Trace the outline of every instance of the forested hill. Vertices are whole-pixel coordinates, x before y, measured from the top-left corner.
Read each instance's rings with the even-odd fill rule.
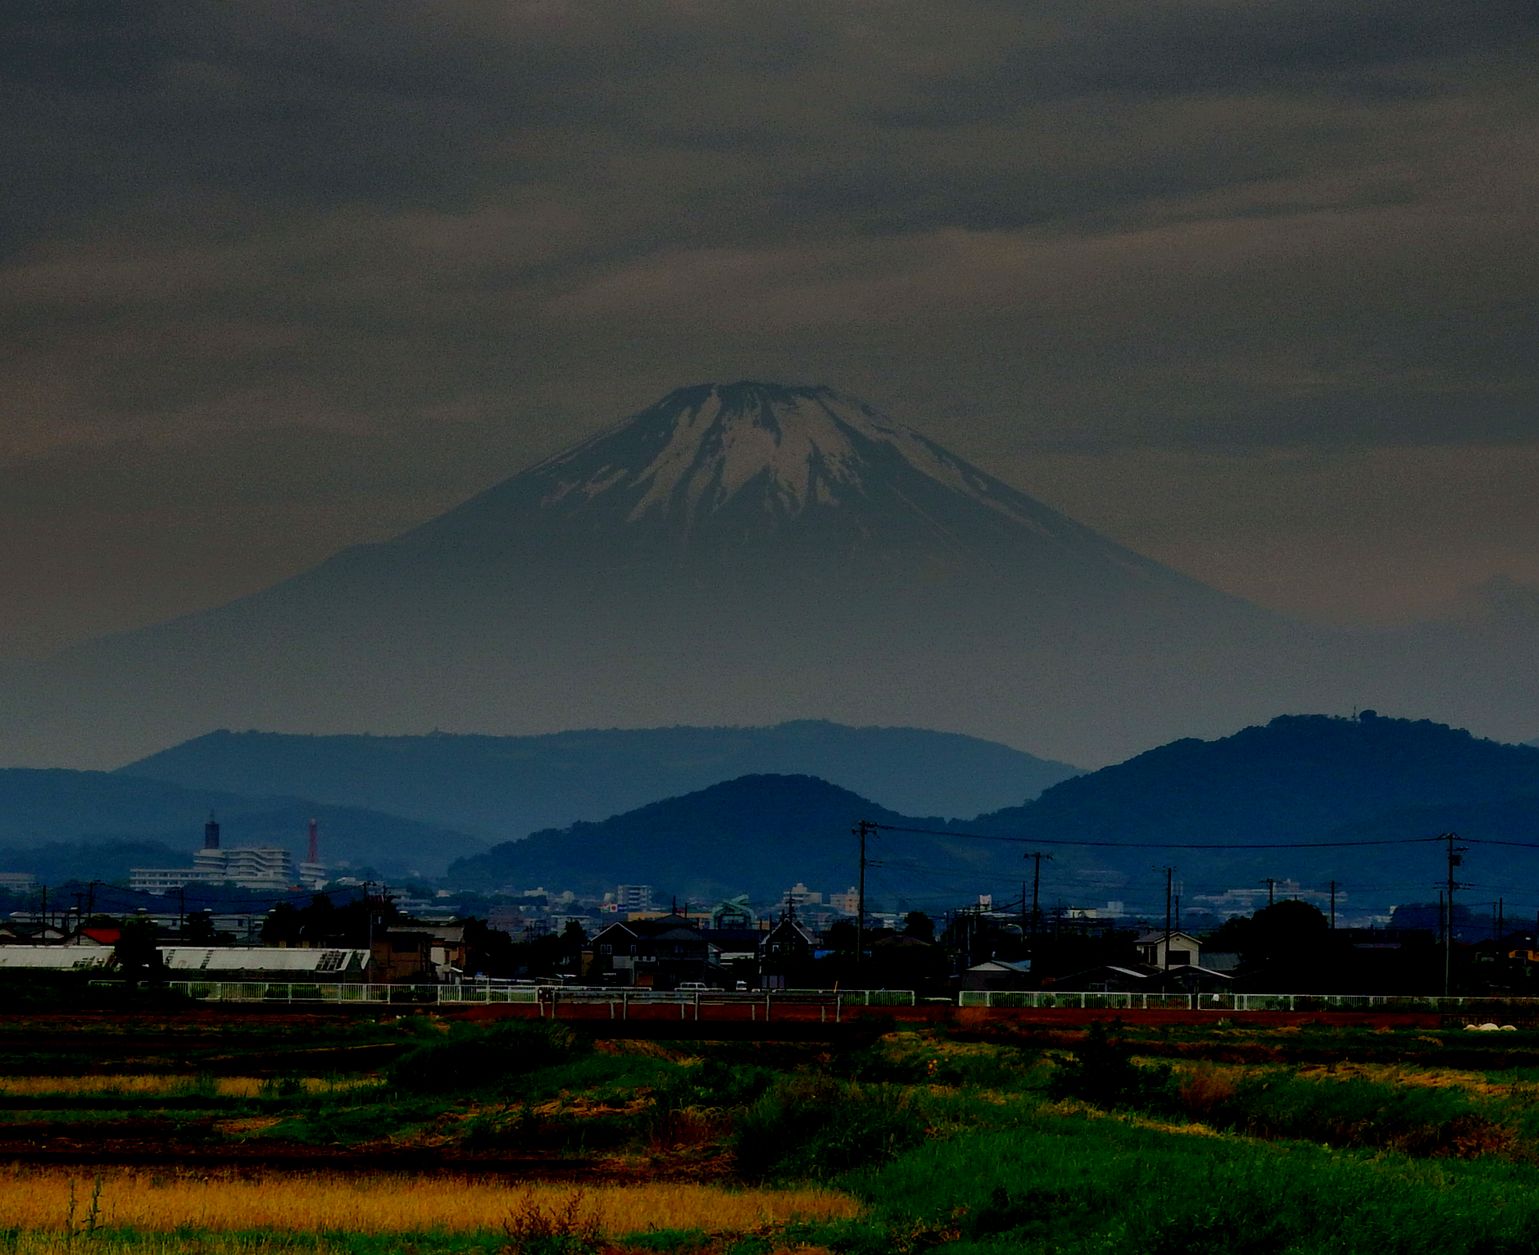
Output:
[[[367,807],[475,833],[494,841],[517,839],[537,830],[604,818],[750,774],[809,775],[828,780],[899,812],[966,816],[1024,801],[1077,772],[1075,768],[975,737],[905,727],[852,727],[820,720],[799,720],[768,727],[681,727],[587,730],[532,736],[430,734],[418,736],[310,735],[219,731],[179,744],[125,767],[121,773],[249,795],[299,795],[335,804]]]
[[[1474,840],[1535,840],[1539,800],[1539,749],[1484,740],[1438,723],[1385,718],[1366,712],[1358,717],[1284,716],[1215,741],[1180,740],[1054,787],[1033,802],[979,817],[968,830],[1037,842],[1053,856],[1053,891],[1094,900],[1095,891],[1155,901],[1166,865],[1187,888],[1189,906],[1232,888],[1255,889],[1269,878],[1297,881],[1302,888],[1324,892],[1333,880],[1361,903],[1432,900],[1444,869],[1441,847],[1421,840],[1450,830]],[[1475,849],[1467,858],[1483,884],[1539,871],[1534,851],[1495,846]],[[1190,848],[1200,845],[1270,848]]]
[[[1053,787],[1034,803],[956,823],[906,817],[824,781],[802,776],[748,776],[599,821],[544,831],[454,864],[450,878],[484,887],[560,887],[596,893],[633,880],[697,901],[740,891],[771,901],[797,880],[824,891],[853,885],[858,861],[850,827],[861,818],[885,826],[872,840],[868,883],[873,898],[947,909],[992,892],[996,902],[1020,901],[1033,849],[1052,856],[1040,865],[1043,905],[1096,906],[1119,900],[1134,914],[1163,908],[1164,868],[1170,866],[1191,911],[1220,910],[1226,890],[1256,890],[1268,877],[1323,891],[1333,879],[1355,912],[1434,897],[1443,849],[1421,838],[1466,827],[1470,838],[1532,837],[1539,795],[1539,749],[1488,742],[1444,725],[1365,716],[1354,719],[1290,715],[1213,742],[1180,741]],[[1468,856],[1483,876],[1517,873],[1533,856],[1494,846]],[[957,835],[946,839],[914,829],[938,829]]]
[[[729,781],[680,797],[664,800],[606,820],[544,831],[453,864],[450,879],[486,887],[567,887],[583,893],[609,891],[618,883],[647,883],[662,893],[701,903],[744,892],[760,902],[773,902],[799,879],[817,891],[845,890],[858,879],[858,846],[850,830],[857,820],[904,826],[917,823],[832,784],[806,776],[756,775]],[[980,879],[966,872],[972,865],[986,884],[990,862],[1000,851],[996,845],[932,839],[905,847],[910,861],[922,853],[925,869],[895,864],[882,868],[882,890],[914,896],[936,888],[935,867],[945,876],[960,872],[976,887]],[[952,904],[942,893],[940,905]]]
[[[1252,841],[1321,839],[1344,825],[1361,823],[1395,810],[1482,802],[1539,791],[1539,749],[1484,740],[1442,724],[1379,717],[1368,711],[1358,717],[1284,716],[1215,741],[1179,740],[1104,769],[1055,785],[1035,801],[982,816],[974,826],[983,831],[1102,840]]]

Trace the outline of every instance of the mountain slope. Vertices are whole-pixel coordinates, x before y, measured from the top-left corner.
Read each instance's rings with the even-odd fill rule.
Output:
[[[1361,821],[1389,809],[1496,798],[1539,789],[1539,750],[1476,738],[1468,732],[1432,722],[1385,718],[1370,714],[1354,719],[1320,716],[1282,716],[1213,742],[1185,739],[1145,752],[1126,762],[1056,785],[1033,802],[979,820],[985,827],[1006,828],[1027,824],[1093,840],[1184,832],[1194,841],[1226,839],[1245,832],[1253,840],[1319,837],[1342,824]]]
[[[1181,740],[1049,789],[1034,802],[978,818],[968,830],[1040,840],[1146,845],[1144,849],[1053,847],[1055,884],[1069,889],[1078,877],[1115,897],[1125,892],[1153,907],[1163,886],[1162,864],[1176,864],[1192,895],[1262,884],[1266,878],[1293,879],[1318,892],[1334,880],[1356,897],[1384,902],[1430,899],[1443,873],[1442,847],[1432,843],[1234,851],[1174,850],[1173,845],[1394,841],[1465,830],[1484,839],[1531,839],[1532,796],[1539,795],[1539,750],[1480,739],[1438,723],[1382,718],[1367,712],[1359,719],[1287,715],[1216,741]],[[1494,847],[1481,853],[1487,880],[1531,861],[1528,856]]]
[[[759,903],[774,903],[799,879],[818,892],[842,890],[857,883],[859,869],[858,844],[850,829],[859,820],[906,826],[916,823],[824,781],[804,776],[759,775],[740,778],[680,797],[663,800],[604,821],[539,832],[451,865],[450,880],[487,888],[567,888],[590,893],[610,892],[619,883],[650,883],[660,893],[702,903],[745,892]],[[974,886],[989,880],[998,849],[942,838],[909,841],[906,857],[943,865],[942,879],[959,878]],[[894,895],[952,905],[945,892],[936,897],[936,877],[924,868],[893,867],[872,890],[891,902]]]
[[[868,841],[868,896],[885,909],[903,903],[939,910],[970,904],[982,892],[1011,910],[1025,897],[1034,851],[1042,853],[1040,892],[1043,907],[1095,907],[1121,901],[1126,914],[1162,919],[1167,869],[1187,911],[1248,912],[1293,881],[1325,906],[1333,879],[1344,919],[1385,913],[1396,903],[1433,900],[1446,872],[1441,832],[1456,831],[1466,838],[1467,893],[1506,897],[1514,918],[1539,904],[1522,895],[1539,870],[1539,852],[1478,842],[1533,841],[1539,794],[1539,749],[1489,742],[1429,721],[1289,715],[1212,742],[1182,740],[1055,786],[1031,803],[959,823],[903,817],[844,789],[804,776],[750,776],[606,819],[545,831],[454,864],[450,878],[485,887],[609,890],[619,883],[641,882],[698,901],[740,891],[771,903],[797,879],[817,890],[843,889],[858,873],[852,825],[862,818],[881,825]]]
[[[747,383],[683,388],[627,421],[389,542],[351,549],[269,590],[202,614],[91,643],[12,676],[1,696],[14,716],[0,727],[0,762],[122,762],[216,727],[281,727],[310,732],[407,732],[430,727],[532,734],[577,727],[758,724],[812,717],[859,724],[940,726],[1095,761],[1186,729],[1233,726],[1237,716],[1278,708],[1266,692],[1292,668],[1280,625],[1269,617],[1098,536],[855,401],[828,390]],[[1221,698],[1191,680],[1199,663],[1206,674],[1257,675],[1246,691]],[[1244,664],[1261,647],[1274,663],[1264,676]]]
[[[903,728],[849,728],[821,721],[802,721],[765,728],[671,728],[640,730],[593,730],[524,738],[438,735],[418,737],[315,736],[217,732],[165,750],[121,769],[121,773],[250,795],[287,794],[371,808],[502,839],[582,820],[598,819],[746,774],[815,774],[899,811],[967,816],[1021,801],[1076,773],[1074,769],[974,738]]]
[[[1532,606],[1508,592],[1485,618],[1416,634],[1335,633],[1290,623],[1170,570],[1070,520],[856,400],[826,389],[747,382],[682,388],[637,415],[387,543],[356,547],[255,596],[153,628],[96,641],[14,674],[0,688],[0,762],[117,764],[218,727],[280,727],[306,732],[459,730],[530,734],[585,727],[766,724],[806,718],[955,729],[1079,762],[1109,762],[1180,735],[1212,735],[1285,709],[1374,705],[1505,724],[1539,706]]]
[[[439,874],[450,859],[482,849],[485,843],[448,829],[359,808],[331,806],[283,796],[250,797],[113,774],[64,770],[0,769],[0,847],[7,847],[12,863],[6,870],[29,871],[26,850],[67,843],[153,842],[189,853],[202,845],[202,824],[211,811],[218,814],[225,846],[277,845],[289,849],[298,862],[306,852],[308,819],[319,820],[323,861],[334,865],[343,861],[398,873],[416,869],[427,875]]]

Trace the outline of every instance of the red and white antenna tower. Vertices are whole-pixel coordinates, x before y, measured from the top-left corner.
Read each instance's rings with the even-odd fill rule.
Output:
[[[314,818],[310,818],[308,826],[308,849],[307,862],[313,865],[319,863],[318,850],[318,821]]]

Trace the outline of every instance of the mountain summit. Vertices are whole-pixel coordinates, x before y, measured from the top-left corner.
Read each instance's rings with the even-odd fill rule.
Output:
[[[1090,533],[861,402],[826,388],[743,382],[681,388],[626,422],[543,463],[512,482],[539,492],[539,510],[562,520],[604,519],[667,527],[681,536],[722,521],[739,534],[783,535],[787,522],[837,518],[852,541],[870,540],[883,522],[904,521],[898,532],[919,531],[935,542],[953,543],[943,521],[926,515],[925,503],[952,496],[949,513],[962,501],[1044,534],[1086,536]]]
[[[762,588],[776,566],[775,593],[828,576],[837,584],[935,578],[960,569],[989,570],[1014,581],[1031,568],[1041,597],[1054,594],[1047,568],[1085,588],[1126,580],[1179,583],[1188,594],[1218,595],[1108,540],[986,473],[867,404],[823,386],[797,387],[748,381],[681,388],[629,419],[525,471],[394,542],[395,550],[440,562],[503,561],[516,549],[540,567],[574,564],[589,570],[631,569],[644,560],[653,574],[692,567],[696,582],[727,579],[752,556],[754,584]]]
[[[445,730],[521,734],[622,726],[743,726],[817,717],[855,725],[906,725],[969,733],[1072,761],[1099,764],[1180,735],[1216,735],[1288,709],[1390,704],[1401,692],[1435,696],[1421,711],[1482,726],[1470,709],[1527,702],[1504,663],[1477,685],[1447,640],[1399,641],[1308,631],[1187,578],[1072,521],[863,403],[827,388],[742,382],[682,387],[641,412],[390,541],[354,548],[254,596],[156,627],[95,641],[0,682],[0,762],[110,766],[222,726],[322,733]]]

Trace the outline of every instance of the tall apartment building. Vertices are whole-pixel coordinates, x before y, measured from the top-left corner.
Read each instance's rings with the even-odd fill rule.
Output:
[[[241,847],[229,849],[206,846],[194,854],[192,868],[130,868],[130,888],[151,893],[162,893],[192,884],[232,884],[237,887],[258,890],[285,890],[297,884],[293,858],[288,850],[276,847]]]
[[[615,898],[615,905],[620,912],[644,911],[652,909],[653,889],[652,885],[630,885],[622,884],[617,887]]]

